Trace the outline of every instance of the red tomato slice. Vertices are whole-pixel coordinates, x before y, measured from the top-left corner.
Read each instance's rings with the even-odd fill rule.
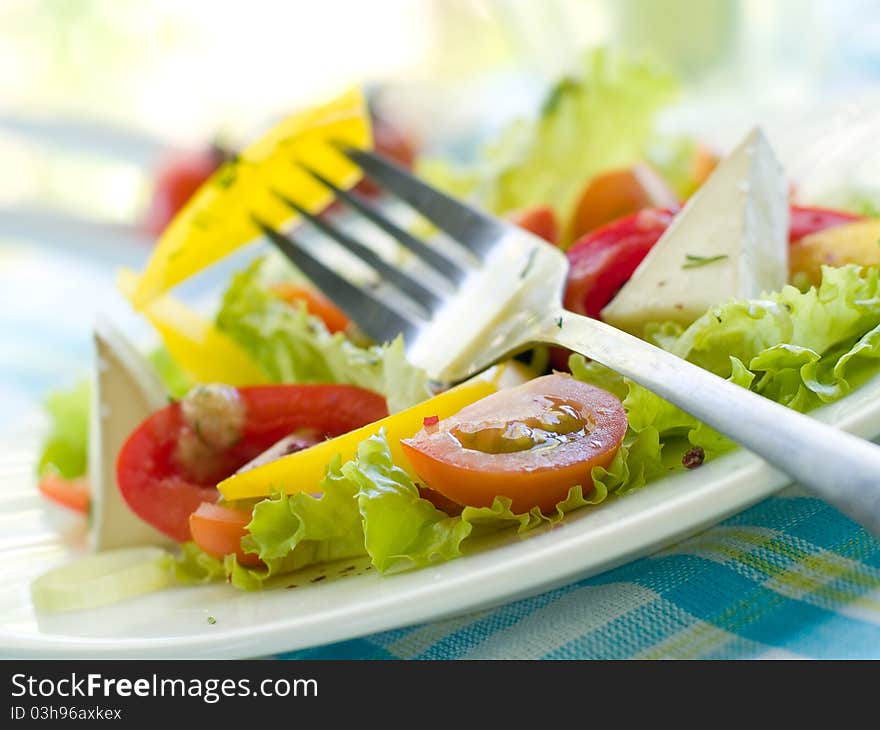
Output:
[[[490,506],[496,495],[511,498],[513,511],[524,512],[536,506],[548,512],[565,497],[572,486],[581,485],[586,494],[592,489],[591,469],[595,466],[606,466],[614,457],[625,435],[628,421],[620,401],[610,393],[562,374],[552,374],[488,396],[435,425],[426,427],[413,437],[401,442],[412,467],[429,488],[461,505]]]
[[[247,532],[246,527],[252,519],[252,512],[223,507],[210,502],[203,502],[189,518],[189,527],[192,538],[203,551],[217,558],[222,558],[226,555],[236,553],[239,564],[255,568],[263,563],[257,555],[243,552],[241,548],[241,539]]]
[[[518,226],[540,237],[554,245],[558,243],[559,231],[555,211],[549,206],[535,206],[515,212],[509,215],[509,219]]]
[[[595,318],[629,278],[672,221],[674,214],[669,210],[647,209],[613,222],[579,239],[567,252],[570,267],[563,305],[569,310]]]
[[[39,489],[43,496],[60,505],[84,514],[88,514],[90,499],[90,487],[86,478],[66,479],[58,474],[47,474],[39,479]]]
[[[847,212],[822,208],[797,206],[792,205],[790,209],[789,243],[794,243],[807,235],[824,230],[863,219],[863,216]]]
[[[187,422],[180,402],[174,403],[150,416],[129,437],[121,449],[117,462],[117,482],[124,499],[137,515],[180,543],[190,539],[188,520],[202,502],[215,502],[218,496],[215,485],[287,435],[302,429],[312,429],[323,437],[337,436],[387,416],[387,408],[383,396],[354,386],[342,385],[302,384],[286,385],[252,386],[235,389],[243,406],[243,419],[237,440],[229,447],[190,449],[188,458],[181,446],[199,445],[200,433],[217,424],[209,422],[195,428]]]

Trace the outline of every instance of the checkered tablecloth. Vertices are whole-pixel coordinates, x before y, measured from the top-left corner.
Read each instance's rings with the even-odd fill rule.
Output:
[[[604,574],[498,608],[433,623],[402,628],[358,639],[283,655],[287,658],[427,658],[541,658],[556,659],[662,657],[689,658],[880,658],[880,543],[834,509],[793,487],[684,542]],[[34,415],[34,407],[47,388],[70,382],[89,368],[89,328],[94,310],[108,309],[123,322],[125,317],[112,288],[112,266],[18,244],[0,244],[0,434]]]
[[[282,655],[286,658],[425,659],[826,658],[880,658],[880,543],[834,509],[791,488],[703,533],[660,552],[593,578],[495,609],[429,624],[398,629],[360,639]]]

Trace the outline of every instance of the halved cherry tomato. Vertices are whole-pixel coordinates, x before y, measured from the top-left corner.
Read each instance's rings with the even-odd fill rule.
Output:
[[[559,231],[555,211],[549,206],[543,205],[528,208],[512,213],[508,217],[514,224],[540,237],[554,245],[558,243]]]
[[[814,207],[797,206],[791,205],[790,212],[789,242],[794,243],[806,236],[817,232],[863,219],[863,216],[843,211]]]
[[[341,310],[329,299],[319,292],[310,288],[289,283],[280,283],[273,286],[272,290],[280,297],[290,304],[294,304],[300,301],[304,303],[308,312],[322,320],[331,333],[341,332],[346,330],[349,325],[350,321],[346,314]]]
[[[203,502],[189,518],[189,527],[192,538],[203,551],[217,558],[221,558],[229,554],[235,553],[240,564],[251,567],[259,566],[261,562],[257,555],[243,552],[241,548],[241,538],[247,533],[246,527],[252,518],[252,512],[224,507],[208,502]]]
[[[651,208],[676,209],[679,205],[676,196],[659,174],[645,164],[639,164],[629,168],[612,170],[596,176],[589,180],[578,200],[567,233],[566,241],[575,241],[603,226],[644,209]]]
[[[67,479],[57,474],[46,474],[40,478],[38,487],[43,496],[60,505],[84,514],[88,514],[90,499],[90,487],[86,478]]]
[[[117,462],[117,481],[123,498],[137,515],[178,542],[190,539],[188,519],[202,502],[215,502],[219,496],[215,485],[287,435],[301,429],[312,429],[323,437],[337,436],[386,416],[387,408],[383,396],[350,385],[301,384],[237,387],[220,386],[237,394],[241,409],[229,408],[226,417],[212,418],[210,408],[202,420],[185,415],[183,404],[176,402],[151,415],[129,437],[121,449]]]
[[[592,490],[591,468],[606,465],[613,459],[626,433],[627,419],[620,401],[610,393],[562,374],[552,374],[488,396],[433,426],[427,426],[414,436],[401,442],[405,453],[416,473],[429,488],[462,505],[490,506],[496,496],[511,498],[513,511],[522,512],[536,506],[547,512],[564,499],[572,486],[581,485],[585,494]]]

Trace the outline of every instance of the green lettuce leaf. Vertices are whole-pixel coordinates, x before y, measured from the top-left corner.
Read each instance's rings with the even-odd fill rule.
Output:
[[[357,488],[344,473],[338,457],[330,465],[321,486],[322,494],[316,496],[300,493],[292,495],[281,493],[272,498],[257,503],[254,508],[252,521],[248,525],[249,534],[242,539],[242,548],[245,552],[258,554],[267,568],[244,568],[231,556],[227,557],[227,567],[234,586],[247,590],[259,589],[267,579],[297,570],[305,566],[364,555],[365,551],[361,517],[357,502]]]
[[[662,447],[657,429],[649,426],[639,432],[629,429],[615,457],[607,467],[594,467],[592,471],[594,486],[593,494],[596,498],[596,502],[603,500],[610,494],[623,494],[641,487],[651,480],[661,475],[666,471],[661,454]]]
[[[53,471],[70,480],[85,475],[87,470],[88,428],[90,412],[91,387],[88,381],[82,381],[70,389],[52,392],[47,398],[44,405],[50,420],[50,431],[44,442],[38,466],[38,473],[42,475]]]
[[[449,516],[419,495],[418,489],[404,470],[394,464],[386,441],[383,435],[368,439],[360,445],[356,460],[347,463],[343,468],[344,475],[357,489],[356,495],[358,508],[362,517],[365,547],[375,566],[381,571],[429,564],[436,561],[448,560],[459,555],[461,542],[470,534],[471,525],[463,519]]]
[[[177,399],[183,398],[195,384],[191,376],[180,367],[165,347],[161,346],[150,352],[147,357],[148,361],[152,364],[170,397]]]
[[[489,508],[465,507],[458,516],[450,516],[419,496],[419,490],[406,472],[394,464],[383,432],[360,443],[356,458],[341,465],[338,459],[329,466],[320,496],[280,494],[257,504],[241,547],[247,552],[258,554],[267,568],[245,568],[229,555],[226,560],[226,571],[232,583],[241,589],[252,590],[262,588],[268,579],[315,564],[368,555],[373,566],[382,572],[396,572],[452,559],[460,555],[466,541],[506,528],[522,533],[559,521],[568,512],[603,500],[608,493],[601,484],[585,498],[579,486],[573,488],[552,514],[544,515],[536,508],[526,513],[513,513],[509,499],[497,497]]]
[[[569,220],[579,193],[590,178],[608,169],[630,165],[647,158],[654,131],[655,113],[674,98],[677,85],[671,76],[655,65],[631,59],[604,48],[587,53],[576,74],[563,78],[551,88],[536,119],[515,121],[483,152],[483,158],[472,170],[454,169],[433,161],[422,162],[419,169],[432,182],[461,197],[471,197],[499,215],[534,205],[551,205],[563,221]],[[683,145],[667,155],[667,168],[681,178],[682,158],[689,150]]]
[[[585,182],[598,173],[611,168],[630,165],[644,158],[647,145],[652,136],[655,113],[672,98],[676,86],[671,77],[651,65],[616,56],[611,51],[600,49],[588,54],[578,75],[562,79],[552,88],[545,101],[538,119],[533,123],[521,123],[508,129],[488,153],[498,170],[487,193],[490,209],[500,213],[539,204],[552,204],[562,220],[568,220]]]
[[[224,562],[202,551],[195,542],[187,542],[180,545],[181,550],[178,555],[167,554],[163,559],[164,564],[174,579],[179,583],[186,585],[197,585],[209,583],[225,578],[226,573]]]
[[[217,318],[217,326],[241,345],[274,382],[301,383],[315,382],[351,384],[385,394],[392,412],[411,406],[429,397],[427,376],[405,360],[402,339],[383,346],[359,347],[341,333],[331,334],[319,319],[308,314],[304,306],[292,307],[269,291],[263,283],[261,275],[263,259],[258,259],[243,271],[235,275],[224,296]]]
[[[427,374],[423,369],[413,366],[405,357],[403,336],[399,336],[384,348],[383,357],[383,382],[381,390],[385,395],[389,413],[395,413],[404,410],[425,400],[433,395],[430,389],[430,380]]]
[[[714,307],[686,329],[671,323],[654,323],[646,329],[648,340],[729,380],[802,413],[838,399],[880,371],[880,271],[845,265],[838,268],[824,268],[821,286],[802,292],[791,286],[755,301],[734,301]],[[612,493],[632,490],[672,469],[681,469],[681,457],[692,447],[700,447],[708,460],[735,447],[733,443],[693,417],[635,383],[598,364],[574,354],[569,362],[574,377],[611,391],[621,398],[628,417],[628,433],[618,455],[608,469],[593,473]]]

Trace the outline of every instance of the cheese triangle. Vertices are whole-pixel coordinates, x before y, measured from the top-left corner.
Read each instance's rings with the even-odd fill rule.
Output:
[[[95,550],[104,550],[136,546],[173,544],[172,540],[135,515],[125,502],[118,488],[116,478],[116,460],[121,447],[131,432],[149,415],[168,404],[167,392],[150,364],[108,321],[97,322],[93,333],[96,358],[89,441],[89,476],[92,493],[90,541]]]
[[[786,181],[781,168],[764,134],[757,127],[723,160],[705,183],[694,195],[615,297],[601,312],[602,319],[621,329],[640,335],[648,322],[674,321],[687,326],[714,305],[736,298],[755,298],[766,292],[779,290],[786,284],[788,273],[788,230],[789,218]]]

